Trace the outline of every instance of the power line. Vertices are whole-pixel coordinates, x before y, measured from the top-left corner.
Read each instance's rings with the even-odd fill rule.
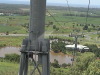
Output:
[[[68,0],[66,0],[68,8],[70,14],[71,16],[71,11]]]
[[[72,14],[71,11],[70,6],[68,0],[66,0],[69,12],[70,16]],[[59,21],[57,21],[53,15],[47,10],[47,11],[50,15],[55,21],[56,22],[60,25]],[[73,19],[72,17],[72,22],[74,22]]]
[[[86,24],[87,26],[88,18],[89,14],[90,6],[91,1],[89,0],[88,7],[86,18]]]
[[[66,0],[68,8],[70,15],[72,14],[71,11],[70,7],[69,2],[70,1]],[[73,19],[72,17],[72,21],[74,22]]]
[[[57,22],[58,25],[60,25],[60,24],[51,13],[47,10],[47,11],[52,18],[53,18],[55,22]]]

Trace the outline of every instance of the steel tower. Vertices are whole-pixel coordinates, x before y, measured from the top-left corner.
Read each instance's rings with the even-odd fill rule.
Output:
[[[30,0],[30,20],[29,33],[29,37],[23,40],[21,51],[20,64],[19,75],[28,75],[28,65],[29,61],[28,63],[29,58],[32,59],[33,64],[34,62],[33,70],[30,75],[34,75],[35,70],[37,69],[40,75],[50,75],[50,71],[49,56],[50,45],[49,40],[45,39],[44,40],[45,25],[45,21],[46,5],[46,0]],[[37,55],[38,57],[38,61],[36,61],[33,57],[33,55]],[[40,72],[39,68],[39,64],[43,65],[42,66],[42,72]]]

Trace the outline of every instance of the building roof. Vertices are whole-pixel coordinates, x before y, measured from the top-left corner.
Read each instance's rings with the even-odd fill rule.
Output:
[[[77,45],[77,48],[80,49],[90,49],[86,46],[80,45]],[[71,45],[67,45],[64,47],[69,48],[70,48],[74,49],[75,48],[75,44]]]
[[[4,13],[0,13],[0,15],[4,15]]]

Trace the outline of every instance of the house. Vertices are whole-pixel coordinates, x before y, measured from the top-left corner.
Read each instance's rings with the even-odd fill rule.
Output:
[[[0,16],[4,15],[4,13],[0,13]]]
[[[77,45],[77,50],[81,52],[84,51],[88,51],[90,49],[86,46],[81,45]],[[75,49],[75,44],[71,45],[66,45],[65,47],[68,49]]]

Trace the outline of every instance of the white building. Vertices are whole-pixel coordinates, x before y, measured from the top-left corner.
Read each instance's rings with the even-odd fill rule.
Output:
[[[4,13],[0,13],[0,15],[4,15]]]
[[[86,46],[81,45],[77,45],[77,49],[81,52],[82,50],[87,51],[90,49]],[[65,47],[68,49],[75,49],[75,44],[71,45],[66,45]]]

